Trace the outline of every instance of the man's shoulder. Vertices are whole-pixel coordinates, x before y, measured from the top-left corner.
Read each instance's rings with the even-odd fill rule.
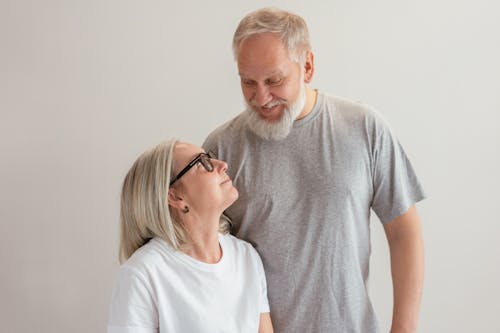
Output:
[[[377,111],[370,105],[365,103],[362,101],[335,95],[326,93],[323,93],[324,103],[327,106],[332,110],[343,115],[359,116],[364,115],[370,115]]]
[[[218,145],[222,143],[228,143],[233,141],[241,136],[241,132],[245,130],[247,118],[245,112],[240,113],[240,114],[219,126],[211,132],[207,137],[203,145],[204,147]]]
[[[380,126],[380,125],[384,126],[386,122],[381,114],[375,107],[360,100],[356,100],[348,98],[325,93],[323,93],[324,102],[323,102],[326,107],[335,117],[338,122],[345,122],[351,124],[351,125],[355,123],[367,125]]]

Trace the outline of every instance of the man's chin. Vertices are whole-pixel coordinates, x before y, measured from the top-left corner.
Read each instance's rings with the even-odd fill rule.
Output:
[[[264,122],[271,124],[276,124],[280,122],[282,118],[282,114],[281,114],[278,116],[270,117],[264,116],[260,114],[258,115],[259,119]]]
[[[278,141],[286,138],[290,133],[292,124],[288,121],[284,119],[284,113],[281,114],[279,118],[275,119],[270,119],[262,117],[260,113],[259,113],[254,110],[248,110],[248,128],[255,134],[263,139],[267,140]]]
[[[276,112],[268,113],[262,112],[258,110],[256,110],[252,108],[252,113],[253,111],[255,115],[257,115],[260,120],[269,123],[277,123],[282,120],[285,110],[283,109],[275,111]]]

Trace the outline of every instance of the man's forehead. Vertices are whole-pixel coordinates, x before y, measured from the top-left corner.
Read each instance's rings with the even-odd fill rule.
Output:
[[[288,49],[283,44],[280,40],[273,36],[262,35],[256,36],[243,41],[238,50],[237,62],[240,72],[245,73],[249,70],[252,70],[256,68],[261,68],[268,71],[278,69],[290,60]]]
[[[269,71],[263,71],[260,73],[258,73],[260,76],[267,77],[279,76],[283,75],[283,71],[280,69],[273,69]],[[238,75],[242,78],[248,78],[256,75],[257,73],[245,72],[240,69],[238,73]]]

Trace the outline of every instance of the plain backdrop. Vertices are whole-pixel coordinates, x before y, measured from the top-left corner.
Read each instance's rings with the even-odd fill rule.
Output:
[[[2,332],[105,332],[110,297],[118,265],[119,190],[126,171],[141,152],[163,140],[174,136],[200,145],[209,132],[244,109],[238,78],[231,52],[231,37],[240,19],[250,11],[270,4],[293,11],[307,19],[315,57],[316,72],[311,87],[373,105],[384,115],[403,144],[429,196],[418,206],[423,222],[426,252],[425,285],[419,332],[500,332],[500,264],[500,219],[498,215],[500,172],[500,4],[495,0],[347,1],[214,1],[48,0],[44,1],[0,0],[0,324]],[[392,295],[388,251],[382,227],[375,217],[372,222],[372,252],[370,290],[383,332],[388,332],[392,308]]]

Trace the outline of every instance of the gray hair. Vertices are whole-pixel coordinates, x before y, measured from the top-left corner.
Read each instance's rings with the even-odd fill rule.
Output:
[[[120,262],[124,262],[139,248],[155,237],[161,238],[176,250],[181,249],[187,242],[187,233],[179,216],[175,214],[168,204],[169,183],[173,176],[173,151],[178,139],[172,139],[161,143],[140,155],[134,163],[124,179],[121,195],[120,226],[121,231],[119,256]],[[230,223],[227,217],[221,216],[219,228],[220,233],[228,233]]]
[[[307,26],[304,20],[298,15],[276,8],[263,8],[246,15],[240,22],[233,36],[233,55],[237,61],[239,49],[243,41],[255,35],[266,33],[273,33],[278,34],[280,38],[288,50],[291,60],[303,65],[306,58],[307,51],[311,50],[309,35]]]

